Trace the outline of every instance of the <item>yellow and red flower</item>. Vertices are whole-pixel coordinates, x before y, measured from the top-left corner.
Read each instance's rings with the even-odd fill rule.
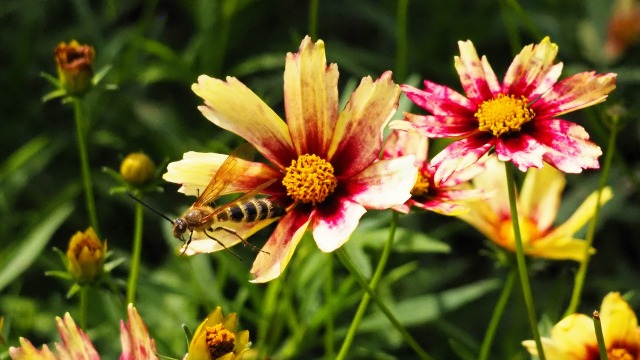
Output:
[[[184,360],[240,360],[249,348],[249,330],[237,331],[237,313],[232,313],[223,318],[221,307],[217,307],[214,311],[212,311],[198,327],[195,332],[189,346],[188,353],[185,355]]]
[[[575,233],[579,231],[594,214],[597,197],[597,192],[592,193],[564,223],[553,227],[560,205],[562,192],[565,185],[565,178],[562,172],[546,164],[542,169],[529,169],[525,177],[520,194],[516,201],[523,244],[525,254],[536,257],[552,259],[569,259],[582,262],[586,252],[586,241],[574,238]],[[489,191],[495,191],[494,196],[485,200],[467,203],[470,211],[458,217],[477,229],[491,241],[508,250],[515,252],[515,242],[506,181],[503,164],[493,156],[485,162],[485,171],[475,177],[472,181],[475,187]],[[611,188],[605,187],[600,200],[601,205],[612,198]]]
[[[605,346],[609,360],[635,360],[640,359],[640,331],[635,313],[618,292],[612,292],[605,296],[599,310]],[[593,360],[600,359],[593,321],[591,317],[584,314],[572,314],[562,320],[551,329],[551,338],[542,338],[545,357],[550,360]],[[534,340],[527,340],[522,343],[532,356],[538,355]]]
[[[138,313],[136,308],[130,303],[127,308],[128,318],[127,322],[120,321],[120,330],[121,328],[120,338],[122,346],[122,352],[120,360],[157,360],[155,341],[149,335],[147,327]]]
[[[67,265],[68,271],[76,282],[81,285],[85,285],[91,283],[102,275],[107,249],[107,241],[101,241],[91,226],[84,232],[77,231],[72,237],[69,242],[67,253]]]
[[[344,110],[340,113],[337,87],[338,69],[335,63],[327,66],[323,41],[313,43],[308,36],[302,42],[298,53],[287,53],[284,78],[284,88],[286,123],[254,93],[235,78],[227,76],[226,81],[202,75],[191,89],[206,102],[200,109],[204,116],[215,124],[244,138],[256,148],[272,165],[254,163],[250,172],[231,185],[227,192],[248,192],[271,179],[278,180],[262,192],[279,200],[289,211],[280,220],[275,230],[256,259],[251,270],[256,282],[266,282],[282,274],[305,230],[309,227],[318,246],[324,252],[333,251],[346,242],[357,226],[362,215],[369,209],[386,209],[405,202],[409,197],[417,175],[413,155],[389,160],[378,160],[382,145],[382,130],[396,110],[400,89],[391,79],[391,72],[385,72],[376,82],[366,76],[352,95]],[[207,185],[225,157],[217,154],[201,154],[185,153],[183,160],[169,165],[164,180],[182,184],[181,192],[194,195]],[[215,251],[222,247],[206,237],[200,240],[195,239],[186,253]]]
[[[91,88],[94,71],[95,52],[93,47],[89,45],[79,44],[76,40],[72,40],[69,44],[62,42],[58,44],[55,50],[55,57],[60,84],[70,95],[80,95],[86,92]]]
[[[428,147],[428,139],[416,132],[393,130],[386,140],[384,145],[382,159],[391,159],[409,155],[415,155],[415,164],[418,168],[418,178],[411,192],[411,198],[401,205],[396,206],[392,209],[405,213],[409,213],[412,206],[450,216],[459,215],[468,211],[466,201],[476,200],[487,197],[488,193],[481,189],[473,189],[468,185],[468,181],[484,170],[483,164],[477,163],[461,171],[454,174],[445,181],[439,184],[434,183],[433,177],[435,170],[427,161]]]
[[[563,63],[553,63],[559,48],[546,37],[537,45],[528,45],[515,57],[501,84],[484,56],[480,59],[471,41],[458,42],[461,56],[455,58],[455,67],[460,77],[465,96],[448,87],[425,81],[425,90],[420,90],[405,84],[401,88],[413,102],[432,114],[426,115],[405,114],[405,120],[396,121],[391,126],[400,129],[413,129],[428,137],[458,139],[432,159],[431,164],[437,168],[434,176],[436,183],[446,180],[451,174],[465,168],[474,163],[493,147],[500,160],[513,162],[522,172],[531,167],[541,168],[544,161],[566,173],[578,173],[585,169],[599,167],[598,158],[601,154],[600,148],[589,140],[589,135],[582,126],[556,117],[567,113],[605,101],[607,94],[615,89],[616,73],[598,74],[591,72],[579,73],[558,82]]]

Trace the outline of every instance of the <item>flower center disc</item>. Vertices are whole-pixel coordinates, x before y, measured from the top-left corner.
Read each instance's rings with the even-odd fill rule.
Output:
[[[430,185],[429,178],[421,173],[422,172],[418,172],[418,177],[410,193],[414,196],[424,196],[428,194],[428,192]]]
[[[478,120],[480,130],[488,132],[492,132],[494,136],[498,137],[503,134],[520,131],[522,125],[535,117],[535,112],[527,107],[527,99],[523,96],[517,98],[513,95],[509,95],[499,94],[496,98],[485,101],[481,104],[478,110],[474,115]]]
[[[329,162],[316,155],[303,154],[299,156],[297,160],[292,160],[291,166],[287,167],[285,176],[282,182],[287,190],[287,195],[291,196],[294,200],[315,205],[324,201],[335,189],[337,185],[337,179],[334,174],[334,168]]]
[[[608,352],[608,358],[611,360],[633,360],[634,356],[626,349],[622,348],[614,348]]]
[[[234,351],[235,341],[235,335],[224,327],[222,324],[218,324],[206,328],[206,344],[212,359],[216,359],[226,354]]]

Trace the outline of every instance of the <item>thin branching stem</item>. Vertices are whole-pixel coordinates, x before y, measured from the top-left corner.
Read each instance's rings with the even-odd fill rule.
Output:
[[[598,311],[593,311],[593,320],[595,332],[596,337],[600,356],[600,360],[608,360],[608,356],[605,342],[603,334],[602,327]]]
[[[491,347],[499,324],[513,289],[518,272],[516,267],[512,266],[504,283],[501,293],[495,307],[483,340],[478,358],[480,360],[485,360],[489,358]]]
[[[143,206],[140,202],[136,202],[134,218],[134,226],[133,247],[132,252],[130,273],[129,275],[127,287],[127,303],[135,303],[136,287],[139,273],[141,253],[143,228]],[[142,195],[138,192],[136,195],[139,199]]]

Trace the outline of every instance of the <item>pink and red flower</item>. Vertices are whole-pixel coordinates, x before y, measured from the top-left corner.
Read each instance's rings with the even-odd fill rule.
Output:
[[[278,277],[286,266],[306,229],[310,229],[319,248],[326,252],[333,251],[346,242],[357,226],[362,215],[369,209],[385,209],[404,203],[409,197],[417,175],[413,155],[389,160],[378,160],[382,145],[382,131],[397,108],[400,89],[391,79],[391,72],[385,72],[376,82],[366,76],[352,95],[344,110],[340,113],[337,88],[338,69],[335,63],[327,66],[323,41],[314,43],[307,36],[302,42],[298,53],[287,53],[284,80],[286,123],[253,92],[235,78],[227,76],[226,81],[201,75],[191,89],[206,102],[199,108],[205,117],[220,127],[241,136],[254,146],[272,165],[254,163],[248,172],[229,187],[226,192],[248,192],[272,179],[278,180],[262,192],[278,201],[289,210],[280,220],[275,230],[255,260],[251,271],[255,282],[264,282]],[[216,154],[204,154],[191,152],[185,154],[183,160],[170,164],[163,179],[183,185],[180,191],[193,195],[206,186],[226,157]],[[217,242],[207,237],[199,237],[194,234],[193,241],[186,250],[186,254],[216,251],[222,248]],[[239,241],[237,236],[227,236],[221,231],[219,240],[228,247]]]
[[[430,115],[405,114],[405,120],[392,122],[392,127],[400,129],[413,129],[428,137],[458,139],[433,158],[431,162],[436,169],[435,176],[436,183],[446,180],[454,172],[465,168],[474,163],[493,147],[500,160],[513,162],[522,172],[531,167],[541,168],[544,161],[566,173],[578,173],[585,169],[599,167],[598,158],[602,153],[599,147],[589,140],[589,136],[583,127],[557,117],[572,111],[603,102],[615,88],[616,74],[596,74],[592,72],[579,73],[558,82],[563,63],[553,63],[559,48],[546,37],[537,45],[528,45],[515,57],[501,84],[484,56],[480,59],[471,41],[459,42],[460,56],[455,58],[455,67],[460,77],[466,97],[452,89],[429,81],[424,81],[425,89],[421,90],[403,84],[402,89],[413,102],[428,111]]]

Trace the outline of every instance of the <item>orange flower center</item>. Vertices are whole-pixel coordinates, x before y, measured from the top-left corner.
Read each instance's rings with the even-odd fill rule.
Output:
[[[428,191],[430,186],[429,177],[420,172],[419,171],[417,180],[412,189],[410,193],[411,193],[412,196],[424,196],[428,194]]]
[[[517,98],[513,95],[509,95],[499,94],[497,97],[483,102],[477,111],[474,116],[479,121],[479,128],[481,131],[492,132],[494,136],[498,137],[503,134],[520,131],[522,125],[535,117],[535,112],[527,107],[528,100],[523,96]]]
[[[540,238],[542,235],[534,222],[527,218],[519,218],[521,237],[525,253],[527,252],[533,242]],[[511,219],[506,219],[501,222],[498,232],[499,236],[499,245],[514,252],[515,250],[515,239],[513,231],[513,223]],[[530,255],[536,255],[530,253]]]
[[[206,335],[206,344],[212,359],[216,359],[226,354],[234,351],[235,341],[235,334],[226,329],[222,324],[217,324],[213,326],[206,327],[205,331]]]
[[[287,190],[287,195],[291,196],[296,202],[309,203],[315,205],[324,201],[335,189],[337,185],[337,179],[334,174],[334,168],[329,162],[316,155],[303,154],[299,156],[297,160],[292,160],[291,166],[286,168],[286,174],[282,182]]]
[[[622,348],[616,348],[609,350],[607,353],[609,360],[634,360],[635,358],[629,351],[628,349]]]
[[[101,244],[97,241],[91,238],[83,237],[73,248],[74,253],[78,259],[81,254],[87,249],[92,256],[97,252],[102,250]]]

